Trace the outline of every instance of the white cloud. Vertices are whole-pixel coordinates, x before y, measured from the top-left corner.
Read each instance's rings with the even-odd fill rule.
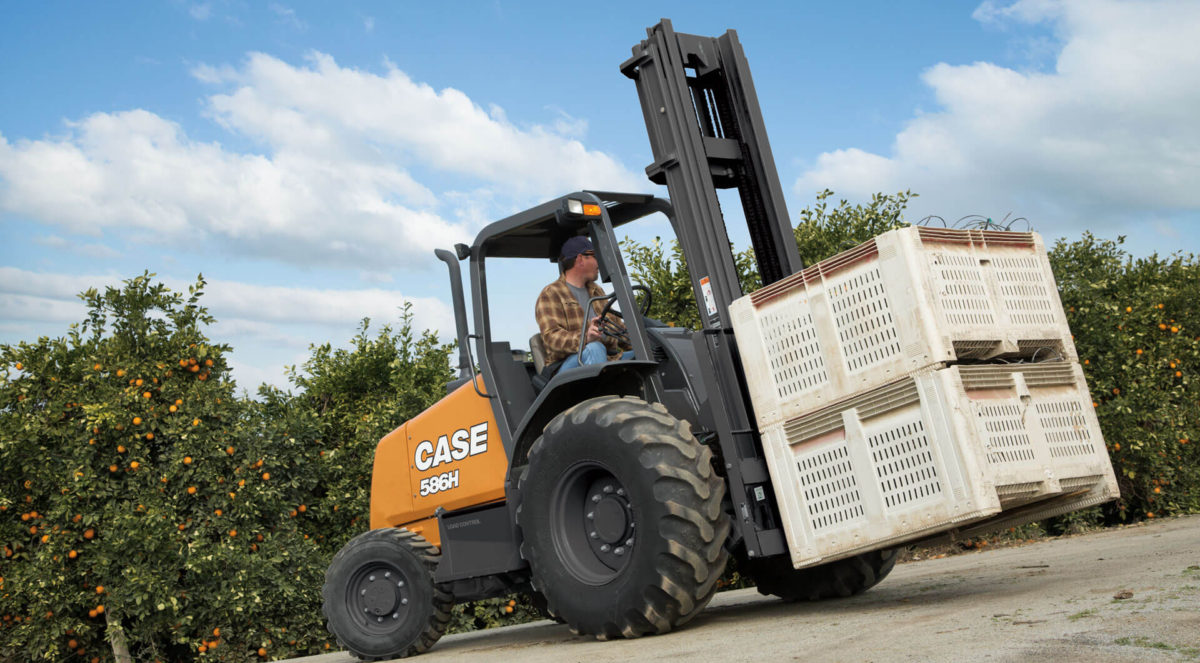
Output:
[[[193,18],[200,21],[204,21],[211,17],[212,7],[210,3],[201,3],[190,6],[189,9],[189,15]]]
[[[307,24],[299,18],[294,10],[279,3],[270,3],[269,10],[275,14],[279,22],[295,30],[303,32],[308,28]]]
[[[390,63],[382,75],[339,66],[329,55],[314,53],[306,66],[294,66],[264,54],[251,54],[241,67],[200,65],[192,70],[194,78],[222,89],[207,100],[206,109],[221,126],[266,148],[263,154],[234,152],[217,143],[192,140],[181,126],[145,109],[95,114],[69,124],[65,136],[11,142],[0,134],[0,211],[96,236],[127,231],[137,241],[180,243],[212,240],[224,251],[301,264],[364,268],[375,272],[432,263],[431,249],[467,240],[480,222],[546,197],[579,188],[637,189],[640,179],[607,154],[588,149],[578,139],[587,123],[574,118],[554,118],[550,126],[517,127],[497,108],[486,110],[459,91],[415,82]],[[451,187],[435,184],[448,178],[456,183]]]
[[[974,18],[991,25],[1019,28],[1027,24],[1050,21],[1061,44],[1052,72],[1022,72],[983,61],[967,65],[935,64],[920,77],[934,91],[939,109],[915,116],[896,137],[890,156],[879,155],[852,148],[825,153],[795,182],[796,193],[806,196],[826,187],[856,199],[875,192],[911,189],[922,194],[914,208],[952,218],[974,212],[998,216],[1010,211],[1030,217],[1036,229],[1052,234],[1074,233],[1084,228],[1114,229],[1123,221],[1200,213],[1200,124],[1195,121],[1200,95],[1200,4],[1168,1],[1149,2],[1024,0],[1011,4],[983,3]],[[1167,221],[1165,238],[1175,231]]]
[[[442,339],[451,340],[454,333],[453,313],[448,306],[436,298],[413,298],[387,289],[326,289],[255,285],[232,281],[214,280],[207,282],[201,302],[218,321],[207,332],[212,339],[234,345],[234,376],[243,387],[251,388],[264,381],[283,386],[282,366],[299,363],[308,357],[308,345],[330,342],[341,346],[353,336],[362,317],[372,318],[371,329],[378,331],[385,325],[398,326],[405,303],[411,303],[415,330],[434,329]],[[68,324],[82,321],[86,316],[86,307],[76,294],[90,288],[120,287],[122,278],[114,275],[75,275],[0,267],[0,332],[19,339],[38,334],[61,335]],[[156,278],[176,292],[186,293],[191,280],[166,277]]]

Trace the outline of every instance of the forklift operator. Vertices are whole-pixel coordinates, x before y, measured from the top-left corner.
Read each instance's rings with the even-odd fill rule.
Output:
[[[595,297],[602,297],[606,294],[595,282],[599,275],[599,266],[592,243],[586,237],[575,236],[568,239],[561,249],[559,261],[561,276],[542,290],[536,302],[535,314],[545,351],[546,368],[542,374],[550,378],[557,372],[579,367],[581,331],[587,325],[586,342],[582,352],[582,364],[597,364],[618,359],[631,359],[634,355],[628,342],[604,335],[600,332],[598,315],[603,300],[595,301],[585,317],[588,299]]]

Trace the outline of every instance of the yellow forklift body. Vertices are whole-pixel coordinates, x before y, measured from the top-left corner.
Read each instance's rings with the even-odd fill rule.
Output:
[[[371,529],[403,525],[420,534],[431,543],[440,546],[440,538],[435,516],[437,506],[451,511],[503,500],[507,460],[489,400],[479,394],[476,388],[483,389],[482,377],[475,377],[476,385],[467,382],[434,405],[385,436],[377,446],[373,470],[371,497]]]

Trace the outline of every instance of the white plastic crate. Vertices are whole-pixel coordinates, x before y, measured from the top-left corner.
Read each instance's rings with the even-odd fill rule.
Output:
[[[1094,414],[1089,410],[1075,416],[1075,405],[1089,398],[1079,367],[1069,361],[1034,364],[1001,364],[952,367],[926,371],[842,401],[812,413],[760,429],[793,564],[799,568],[877,548],[909,542],[949,530],[964,531],[983,522],[999,522],[1007,512],[1035,502],[1046,508],[1073,509],[1072,499],[1111,499],[1107,486],[1113,482],[1112,470]]]
[[[1053,357],[1074,360],[1076,355],[1042,240],[1036,233],[943,229],[912,227],[890,231],[735,301],[729,308],[758,423],[764,426],[794,417],[921,370],[959,360],[1022,357],[1042,360]]]

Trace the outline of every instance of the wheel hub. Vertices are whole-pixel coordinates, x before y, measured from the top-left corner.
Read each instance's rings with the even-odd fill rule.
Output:
[[[589,547],[599,562],[612,571],[619,571],[626,565],[633,542],[634,521],[631,501],[621,484],[611,475],[606,474],[590,483],[584,507]]]
[[[408,588],[403,576],[394,570],[376,568],[363,570],[358,573],[357,581],[352,586],[354,611],[370,624],[382,626],[400,619],[409,601],[407,594]]]

